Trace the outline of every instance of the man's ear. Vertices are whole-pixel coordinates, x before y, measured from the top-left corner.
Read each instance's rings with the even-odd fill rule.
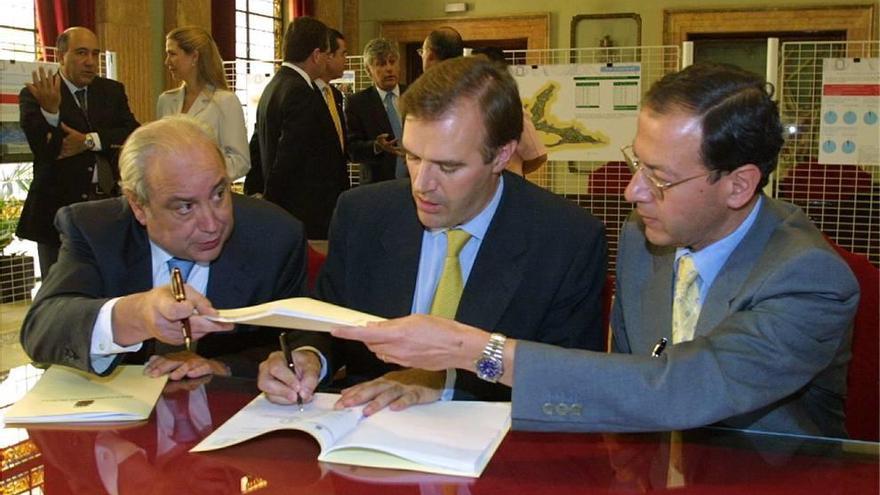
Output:
[[[509,161],[516,149],[518,144],[517,140],[512,140],[498,148],[495,159],[492,166],[493,173],[499,174],[506,168]]]
[[[739,209],[745,205],[758,193],[757,189],[761,179],[761,170],[754,164],[745,164],[732,171],[726,178],[729,183],[729,194],[727,200],[728,207],[735,209]]]
[[[141,225],[146,226],[147,213],[146,212],[145,206],[140,203],[136,195],[131,191],[126,189],[123,192],[126,199],[135,217]]]

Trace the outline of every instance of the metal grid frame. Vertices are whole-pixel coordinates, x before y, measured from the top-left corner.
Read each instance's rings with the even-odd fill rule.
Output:
[[[781,153],[777,173],[771,188],[774,196],[800,206],[822,231],[839,245],[850,251],[866,255],[874,265],[880,264],[880,163],[862,163],[858,165],[824,165],[818,163],[818,157],[822,88],[822,59],[827,58],[877,58],[880,53],[880,41],[861,41],[857,42],[784,42],[781,48],[779,85],[780,116],[788,131],[786,143]]]

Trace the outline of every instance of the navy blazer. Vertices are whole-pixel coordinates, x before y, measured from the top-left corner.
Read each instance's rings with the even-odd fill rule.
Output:
[[[326,239],[328,227],[339,194],[350,187],[346,157],[340,145],[335,126],[321,94],[293,69],[282,66],[267,85],[260,99],[257,110],[256,133],[259,142],[260,156],[265,184],[264,195],[266,199],[279,205],[303,222],[309,239]]]
[[[56,224],[64,239],[58,262],[46,278],[25,318],[21,333],[21,342],[28,355],[37,362],[59,364],[92,371],[89,355],[92,329],[102,305],[111,298],[147,291],[153,288],[151,250],[146,230],[135,218],[124,198],[74,204],[59,211]],[[220,255],[211,265],[206,295],[216,309],[241,307],[304,294],[306,275],[306,251],[302,225],[279,208],[266,202],[233,195],[235,226]],[[256,376],[257,364],[266,357],[265,348],[277,348],[277,331],[239,326],[235,332],[212,334],[198,341],[199,355],[223,360],[236,375]],[[153,341],[147,341],[140,352],[119,355],[106,373],[121,362],[143,362],[152,352]]]
[[[602,350],[605,346],[601,309],[601,295],[606,275],[606,243],[603,224],[581,208],[512,174],[505,172],[502,198],[484,239],[462,294],[456,320],[517,338],[534,340],[572,348]],[[393,318],[410,314],[415,290],[423,232],[411,194],[409,180],[395,180],[356,188],[342,195],[332,224],[328,256],[316,285],[317,298],[384,317]],[[326,334],[302,334],[301,342],[316,346],[328,358],[330,374],[345,364],[349,383],[375,378],[397,367],[379,361],[361,342],[331,340]],[[509,400],[509,388],[484,382],[471,372],[458,370],[455,398],[490,400]]]
[[[365,184],[394,179],[397,159],[395,155],[386,152],[374,153],[374,143],[376,136],[384,133],[393,136],[394,134],[383,103],[375,86],[370,87],[356,93],[349,98],[346,105],[346,117],[348,125],[348,147],[351,160],[360,164],[360,184]],[[406,89],[406,85],[399,85],[401,95]],[[395,136],[399,139],[403,136]]]

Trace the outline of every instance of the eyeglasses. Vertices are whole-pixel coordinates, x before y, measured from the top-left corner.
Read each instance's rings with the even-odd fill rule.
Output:
[[[713,175],[715,171],[711,171],[679,180],[674,182],[664,181],[658,179],[650,168],[643,167],[638,159],[633,153],[631,144],[620,148],[629,169],[634,177],[638,172],[642,173],[652,193],[656,199],[660,200],[664,199],[664,191],[673,187],[698,178]]]

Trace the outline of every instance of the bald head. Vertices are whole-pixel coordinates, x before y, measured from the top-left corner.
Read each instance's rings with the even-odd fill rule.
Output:
[[[429,34],[423,42],[422,53],[422,57],[423,71],[442,61],[461,56],[463,55],[463,41],[459,32],[451,27],[440,27]]]
[[[58,52],[56,56],[60,57],[61,70],[65,78],[78,87],[86,87],[93,81],[98,72],[100,51],[97,37],[93,31],[83,27],[72,27],[59,34],[56,44]]]

